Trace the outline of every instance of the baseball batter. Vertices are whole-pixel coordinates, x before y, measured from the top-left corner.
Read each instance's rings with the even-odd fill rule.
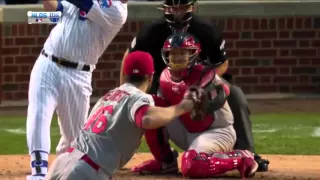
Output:
[[[171,139],[177,146],[185,151],[182,157],[181,170],[183,175],[194,178],[207,178],[219,175],[231,170],[238,169],[243,178],[253,176],[258,167],[251,152],[239,150],[233,152],[233,148],[236,141],[236,134],[233,125],[233,116],[227,100],[230,91],[227,85],[223,84],[222,80],[215,72],[213,68],[206,68],[202,65],[196,63],[196,59],[201,50],[199,42],[193,35],[185,33],[175,33],[166,40],[162,49],[162,56],[165,63],[168,67],[161,73],[159,89],[161,95],[168,104],[174,105],[181,101],[186,90],[193,85],[198,85],[206,90],[213,98],[209,98],[211,102],[209,106],[205,107],[207,116],[195,117],[190,113],[183,114],[176,120],[167,125],[164,132],[160,132],[156,130],[148,130],[145,135],[146,140],[155,159],[141,163],[143,164],[132,169],[134,172],[145,173],[165,173],[172,172],[176,173],[178,169],[175,152],[172,152],[168,141]],[[165,133],[167,138],[160,140],[157,133]]]
[[[154,106],[154,101],[151,95],[145,93],[151,86],[154,71],[153,60],[150,54],[141,51],[137,51],[128,55],[124,66],[124,70],[126,82],[121,86],[110,91],[97,102],[93,109],[80,134],[74,141],[72,147],[68,151],[57,158],[50,169],[46,179],[51,180],[106,180],[111,179],[111,176],[128,162],[134,154],[140,143],[145,130],[159,127],[167,124],[173,119],[189,111],[193,108],[193,100],[185,99],[180,102],[175,106],[164,108]]]
[[[52,30],[32,70],[30,79],[29,90],[29,102],[27,120],[27,140],[31,161],[32,175],[26,178],[30,180],[36,180],[43,179],[47,172],[48,164],[48,154],[50,151],[50,125],[53,114],[56,109],[60,129],[61,137],[60,141],[56,149],[58,155],[64,152],[69,148],[72,141],[79,133],[87,117],[89,108],[89,101],[92,91],[91,83],[92,79],[92,71],[94,70],[99,58],[119,31],[125,22],[127,17],[127,4],[120,1],[103,0],[95,1],[90,0],[70,2],[66,1],[42,1],[46,11],[62,11],[62,22],[56,25]]]

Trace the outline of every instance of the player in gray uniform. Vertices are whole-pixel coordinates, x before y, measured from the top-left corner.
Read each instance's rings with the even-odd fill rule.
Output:
[[[57,158],[50,169],[46,177],[49,180],[106,180],[111,178],[113,174],[126,164],[134,154],[141,142],[145,129],[152,129],[160,127],[169,123],[173,119],[193,109],[194,103],[189,99],[183,99],[178,105],[172,106],[166,108],[154,106],[154,97],[145,93],[149,88],[152,82],[154,70],[153,64],[153,60],[150,54],[139,51],[128,54],[124,68],[126,79],[126,83],[110,91],[98,101],[94,107],[79,136],[73,141],[72,146],[68,151]]]

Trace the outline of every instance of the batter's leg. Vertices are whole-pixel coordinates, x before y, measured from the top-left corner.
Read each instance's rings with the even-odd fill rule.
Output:
[[[43,176],[47,173],[48,161],[48,154],[50,151],[50,128],[52,117],[56,107],[57,103],[58,96],[58,92],[57,88],[59,84],[59,70],[56,65],[45,57],[40,55],[33,68],[30,79],[28,97],[29,102],[28,107],[26,127],[26,133],[29,152],[31,156],[31,160],[32,176],[27,176],[27,179],[38,179],[34,176]]]
[[[91,80],[92,76],[91,72],[87,72],[78,70],[61,67],[64,73],[64,75],[61,80],[62,85],[60,91],[59,103],[57,109],[59,127],[60,127],[61,138],[58,145],[56,149],[57,155],[66,152],[74,138],[78,136],[88,115],[89,108],[90,104],[90,98],[92,91],[91,84]]]

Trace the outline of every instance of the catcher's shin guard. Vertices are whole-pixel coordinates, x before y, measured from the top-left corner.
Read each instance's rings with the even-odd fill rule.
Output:
[[[194,150],[189,150],[183,154],[182,159],[181,170],[183,175],[192,178],[207,178],[215,176],[224,174],[226,172],[236,169],[238,169],[242,178],[253,177],[258,167],[257,163],[254,161],[252,153],[248,151],[243,151],[239,150],[228,153],[215,153],[211,155],[204,153],[198,153]]]

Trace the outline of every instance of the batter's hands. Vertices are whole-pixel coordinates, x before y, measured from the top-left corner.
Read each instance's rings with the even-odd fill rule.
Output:
[[[205,110],[206,105],[207,101],[207,97],[205,92],[202,88],[195,86],[191,86],[186,92],[184,95],[184,99],[188,99],[193,101],[194,105],[194,106],[191,112],[191,118],[196,121],[202,120],[204,118],[205,114],[204,110]]]

